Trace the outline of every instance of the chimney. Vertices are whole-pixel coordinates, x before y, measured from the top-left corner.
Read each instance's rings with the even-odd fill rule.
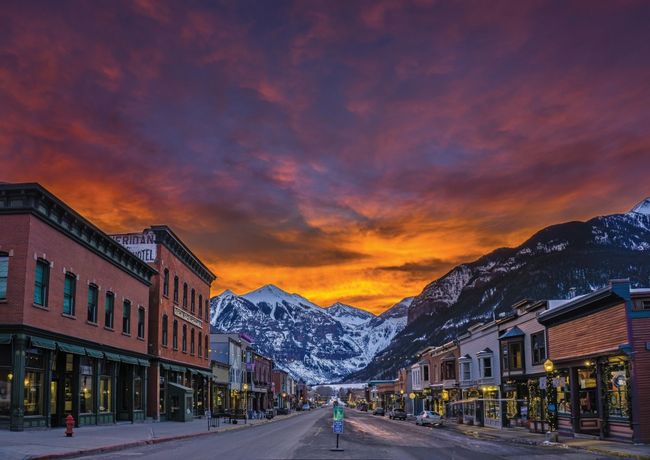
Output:
[[[576,297],[576,293],[577,291],[576,287],[571,287],[568,292],[568,299],[572,299]]]

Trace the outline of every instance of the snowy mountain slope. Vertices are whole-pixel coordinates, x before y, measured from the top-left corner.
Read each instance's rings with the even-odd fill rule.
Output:
[[[602,287],[615,278],[629,278],[634,286],[647,286],[650,282],[650,198],[636,205],[629,213],[597,217],[585,222],[569,222],[548,227],[538,232],[518,247],[498,249],[470,263],[463,264],[426,286],[414,300],[408,311],[408,324],[383,351],[377,353],[367,368],[350,376],[349,381],[377,378],[394,378],[399,367],[409,364],[415,358],[417,351],[427,346],[439,344],[454,338],[473,322],[489,320],[495,314],[507,311],[514,303],[523,298],[540,299],[565,299],[572,288],[583,294]]]
[[[262,352],[273,358],[278,366],[311,383],[336,381],[365,367],[377,351],[381,350],[406,324],[406,317],[409,303],[401,302],[380,316],[340,303],[325,309],[296,294],[290,294],[273,285],[268,285],[238,297],[229,290],[211,299],[211,323],[216,331],[244,332],[251,336]]]

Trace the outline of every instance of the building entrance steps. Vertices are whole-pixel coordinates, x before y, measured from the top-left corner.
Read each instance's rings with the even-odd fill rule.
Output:
[[[139,446],[189,438],[199,436],[208,436],[225,431],[250,428],[260,424],[272,423],[302,414],[302,412],[293,412],[288,415],[280,415],[271,420],[263,419],[247,420],[246,424],[228,424],[220,423],[218,427],[211,426],[208,432],[208,419],[201,418],[186,422],[164,421],[166,422],[149,421],[134,423],[94,426],[75,428],[73,437],[65,437],[64,428],[34,429],[21,432],[12,432],[8,430],[0,430],[0,457],[4,460],[35,459],[54,459],[97,454],[126,449]]]
[[[577,438],[560,435],[558,439],[560,444],[570,448],[584,450],[603,455],[626,458],[645,459],[650,460],[650,445],[644,444],[636,444],[606,440],[601,440],[591,437],[587,438],[583,437]],[[547,442],[545,433],[532,433],[522,428],[505,428],[501,429],[462,424],[457,423],[451,419],[447,419],[445,427],[473,437],[529,445],[543,445]]]

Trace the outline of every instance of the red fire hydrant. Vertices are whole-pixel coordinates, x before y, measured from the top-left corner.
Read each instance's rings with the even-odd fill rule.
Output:
[[[65,433],[67,437],[72,437],[73,435],[74,419],[72,415],[68,415],[65,420],[66,422],[66,429]]]

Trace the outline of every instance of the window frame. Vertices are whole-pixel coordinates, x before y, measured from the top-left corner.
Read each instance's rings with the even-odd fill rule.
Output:
[[[183,309],[187,310],[188,304],[188,287],[187,283],[183,283],[182,301],[182,305]]]
[[[176,274],[174,278],[173,295],[173,302],[176,304],[180,303],[179,302],[179,278]]]
[[[97,324],[98,311],[99,287],[93,283],[88,284],[87,309],[87,321],[92,324]],[[94,298],[90,298],[92,293],[94,293]],[[94,303],[90,302],[94,300]]]
[[[69,316],[75,316],[76,299],[76,286],[77,276],[73,273],[69,271],[65,271],[64,280],[62,314]],[[66,292],[66,286],[70,281],[71,285],[71,291],[69,295],[70,307],[70,311],[66,311],[66,296],[68,295]]]
[[[182,331],[182,341],[181,339],[182,350],[180,350],[184,353],[187,353],[187,325],[185,324],[183,324]]]
[[[173,350],[178,350],[178,321],[174,319],[173,324],[173,329],[172,333],[173,337],[173,341],[172,346]]]
[[[169,269],[165,268],[163,274],[163,296],[167,298],[169,297]]]
[[[194,288],[192,288],[191,291],[190,299],[190,303],[191,313],[194,314],[196,310],[196,293]]]
[[[122,326],[122,333],[126,335],[130,335],[131,303],[128,299],[124,299],[123,304],[123,313],[122,317],[123,321]]]
[[[195,352],[195,329],[193,328],[191,328],[190,335],[190,355],[194,356]]]
[[[137,337],[141,339],[145,339],[145,326],[146,316],[145,309],[143,306],[139,306],[138,309],[138,316],[137,333]]]
[[[107,291],[105,295],[105,303],[104,328],[114,330],[114,317],[115,295],[112,291]],[[109,298],[110,300],[110,310],[109,307]]]
[[[545,331],[539,331],[530,335],[531,341],[531,361],[532,365],[542,365],[547,358],[546,347],[546,342]],[[536,348],[536,339],[541,337],[541,342],[542,346]],[[536,359],[536,351],[540,352],[539,353],[539,357],[540,358]],[[543,356],[541,355],[543,351]]]
[[[0,251],[0,301],[7,300],[8,297],[7,290],[8,292],[9,270],[10,255],[6,252]],[[3,271],[3,263],[5,267],[4,273],[5,272],[4,276],[2,275]]]
[[[45,308],[48,307],[50,267],[50,262],[43,258],[37,258],[34,273],[34,293],[33,301],[34,305]],[[42,269],[42,280],[40,280],[40,285],[37,275],[40,266]],[[37,289],[39,290],[42,303],[37,302]]]
[[[162,346],[167,347],[168,345],[168,315],[164,314],[162,318],[162,331],[161,342]]]

